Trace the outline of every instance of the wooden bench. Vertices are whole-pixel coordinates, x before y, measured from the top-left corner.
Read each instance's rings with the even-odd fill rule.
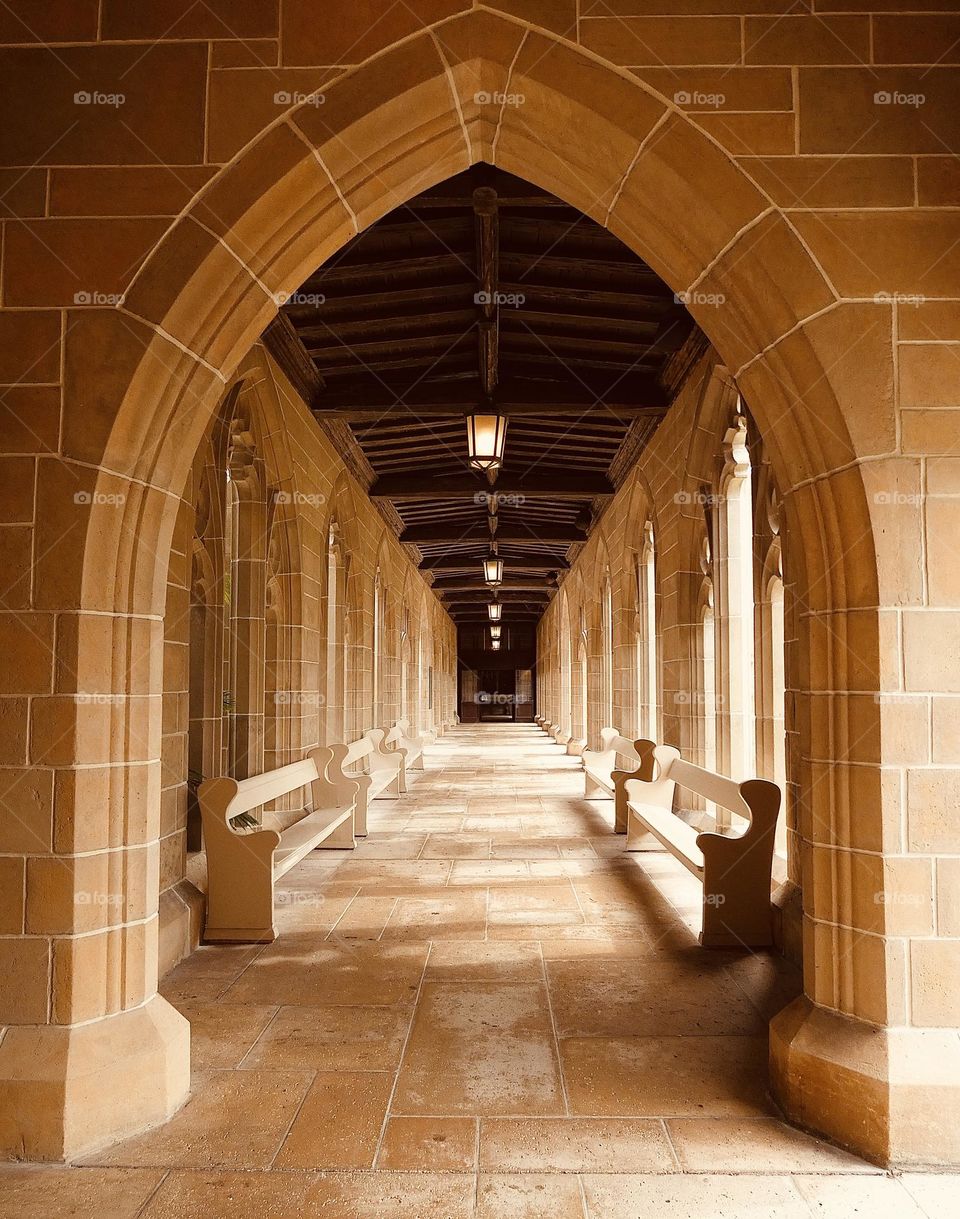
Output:
[[[381,729],[370,729],[359,739],[348,744],[335,744],[329,747],[332,755],[327,767],[327,774],[342,801],[352,785],[360,785],[356,800],[355,835],[362,836],[367,835],[367,814],[370,801],[382,795],[397,799],[406,792],[405,765],[406,754],[400,749],[388,750],[384,748],[385,731]],[[364,766],[364,772],[347,772],[346,767]]]
[[[683,760],[675,748],[640,739],[637,743],[642,777],[629,778],[625,785],[629,816],[626,850],[643,850],[651,835],[696,876],[703,884],[703,917],[700,943],[706,947],[766,947],[772,943],[771,877],[776,825],[781,803],[781,791],[776,784],[760,778],[737,782]],[[698,831],[673,811],[676,788],[681,787],[748,820],[743,830]]]
[[[384,745],[390,749],[402,750],[405,755],[405,767],[409,769],[424,770],[423,750],[425,742],[424,737],[413,735],[408,720],[398,720],[385,736]]]
[[[360,789],[359,782],[334,784],[327,775],[333,752],[329,746],[312,750],[304,760],[243,780],[220,776],[200,784],[198,792],[207,862],[207,901],[204,939],[208,942],[269,942],[277,938],[274,923],[274,883],[316,848],[345,849],[354,848],[354,813]],[[249,814],[285,794],[310,787],[310,808],[307,814],[282,831],[258,826]]]
[[[640,769],[641,757],[638,748],[641,743],[622,736],[616,728],[609,727],[601,730],[601,748],[597,750],[582,749],[581,756],[585,780],[585,799],[612,798],[615,802],[615,833],[627,832],[627,799],[624,785],[629,778],[646,777]],[[635,764],[631,770],[620,769],[618,763],[619,758]]]

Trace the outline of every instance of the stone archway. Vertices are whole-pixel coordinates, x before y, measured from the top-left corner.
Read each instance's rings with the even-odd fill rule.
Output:
[[[99,763],[72,794],[78,808],[99,801],[124,862],[127,918],[94,968],[116,979],[103,1018],[86,1025],[22,1026],[7,1036],[0,1074],[19,1071],[6,1138],[39,1158],[76,1153],[169,1115],[186,1093],[188,1050],[185,1023],[157,996],[150,882],[137,868],[155,838],[151,774],[159,743],[155,672],[129,660],[154,649],[177,502],[211,413],[239,361],[276,312],[278,300],[361,229],[415,193],[483,159],[528,179],[608,226],[688,299],[691,310],[737,378],[765,436],[805,566],[797,581],[810,619],[807,654],[796,687],[808,698],[816,694],[837,761],[854,731],[843,692],[851,681],[851,646],[870,673],[869,693],[886,687],[877,607],[888,603],[896,561],[880,550],[858,461],[889,450],[893,426],[890,398],[849,384],[840,358],[851,322],[889,331],[889,308],[842,301],[788,217],[693,120],[639,80],[578,47],[507,17],[478,8],[407,39],[329,84],[322,107],[306,104],[278,119],[217,176],[147,258],[120,306],[77,326],[72,343],[89,342],[88,359],[110,351],[114,377],[92,402],[81,377],[68,387],[66,448],[76,467],[50,471],[38,494],[51,545],[45,552],[47,609],[77,613],[83,628],[63,637],[66,697],[103,683],[105,654],[112,702],[70,722],[77,761]],[[878,1117],[862,1146],[914,1155],[915,1131],[890,1102],[893,1040],[863,1056],[858,1038],[897,1020],[903,968],[880,935],[880,953],[864,958],[851,905],[853,856],[885,849],[895,832],[878,765],[855,777],[841,766],[820,789],[805,776],[807,831],[840,850],[817,880],[820,918],[809,965],[808,1001],[779,1026],[774,1061],[782,1097],[806,1123],[855,1141],[849,1114],[836,1117],[835,1093],[863,1078],[872,1086]],[[78,485],[93,497],[82,554],[69,554],[53,540],[70,514]],[[875,701],[871,719],[855,733],[879,740],[882,708]],[[849,1045],[838,1041],[836,1014],[851,1018]],[[144,1086],[118,1104],[132,1070]],[[75,755],[61,750],[51,761],[68,766]],[[798,1060],[817,1088],[800,1084]]]

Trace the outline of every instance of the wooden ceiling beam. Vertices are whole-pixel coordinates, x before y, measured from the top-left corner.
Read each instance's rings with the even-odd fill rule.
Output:
[[[503,560],[507,571],[517,569],[567,570],[569,565],[566,559],[534,552],[521,552],[512,554],[500,553],[496,556]],[[420,565],[421,570],[427,572],[454,572],[479,570],[486,555],[476,556],[460,555],[425,558]]]
[[[487,542],[492,536],[486,522],[463,528],[442,519],[424,525],[408,525],[399,537],[402,542],[414,545],[465,544],[471,542]],[[535,543],[562,547],[585,542],[588,536],[587,531],[571,525],[561,525],[555,522],[546,522],[534,529],[500,524],[495,535],[497,543],[525,544]]]
[[[463,499],[494,493],[500,496],[563,500],[577,500],[612,495],[613,486],[605,475],[577,473],[573,471],[521,477],[504,470],[494,486],[480,480],[465,468],[463,474],[446,474],[435,476],[425,473],[416,476],[404,475],[378,477],[368,492],[373,497],[389,498],[396,501],[424,498],[442,498]]]

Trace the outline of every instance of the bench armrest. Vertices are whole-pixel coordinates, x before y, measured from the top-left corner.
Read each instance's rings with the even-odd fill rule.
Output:
[[[369,776],[345,773],[343,767],[349,749],[345,743],[336,743],[328,746],[318,747],[309,753],[314,760],[318,775],[323,777],[325,786],[316,790],[321,802],[315,807],[327,807],[326,796],[330,796],[329,803],[337,807],[355,806],[360,794],[369,784]]]

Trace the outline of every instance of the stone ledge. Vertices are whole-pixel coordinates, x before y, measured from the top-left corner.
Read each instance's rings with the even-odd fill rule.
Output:
[[[960,1166],[960,1129],[955,1116],[960,1104],[960,1042],[955,1031],[908,1028],[882,1029],[816,1006],[803,995],[778,1014],[770,1024],[770,1067],[772,1092],[790,1122],[823,1136],[884,1167],[939,1168]]]
[[[168,1119],[187,1099],[190,1086],[190,1027],[188,1021],[160,996],[154,996],[145,1006],[83,1026],[15,1026],[8,1029],[0,1047],[0,1159],[72,1160]]]

